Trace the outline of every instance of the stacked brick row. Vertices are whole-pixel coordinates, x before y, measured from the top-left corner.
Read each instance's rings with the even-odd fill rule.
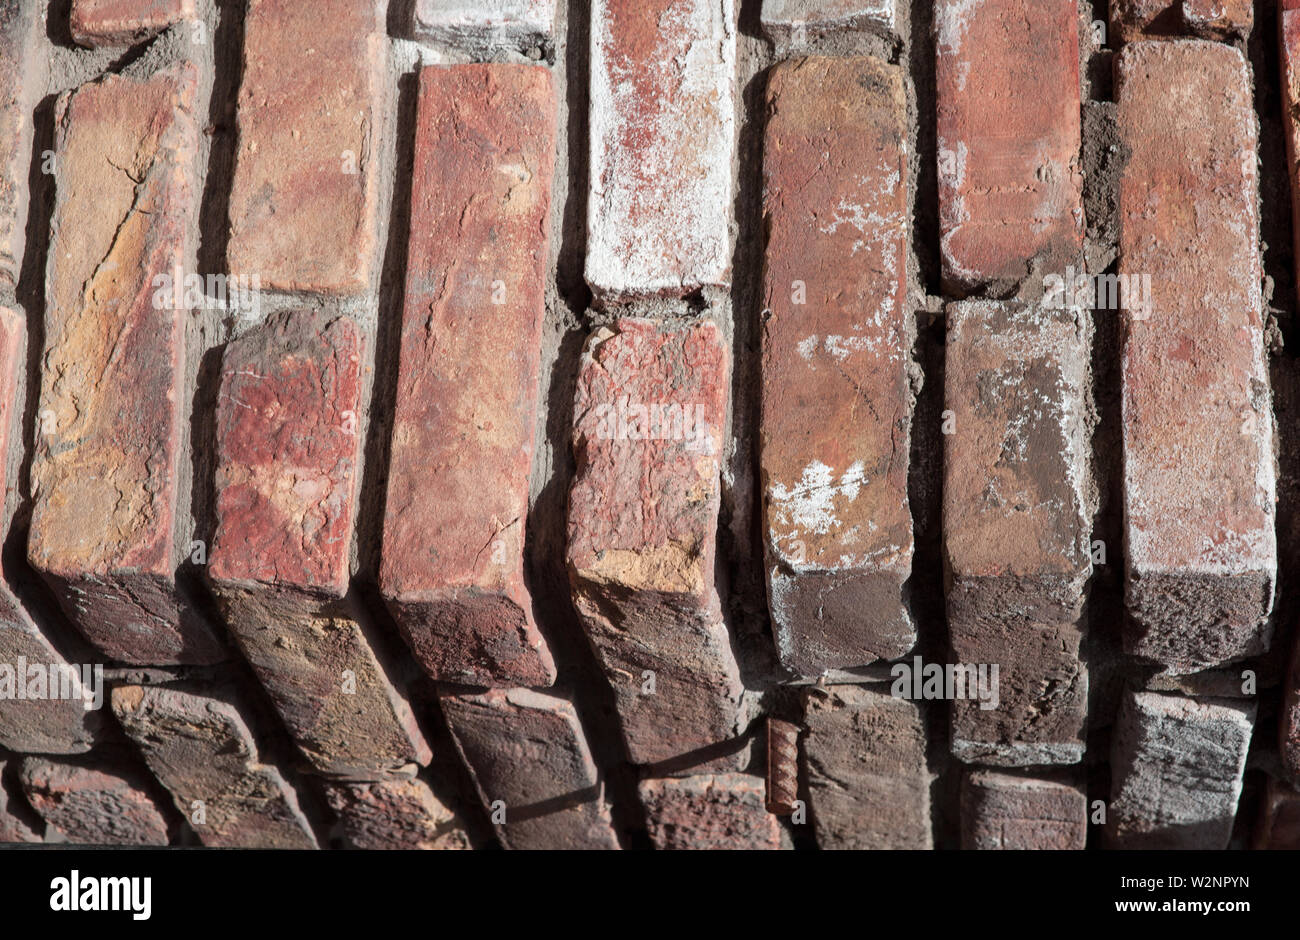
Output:
[[[1258,711],[1253,693],[1204,695],[1201,677],[1242,670],[1271,648],[1278,575],[1273,407],[1266,353],[1253,78],[1239,43],[1252,30],[1251,4],[1113,1],[1119,283],[1151,285],[1112,311],[1095,299],[1054,302],[1047,282],[1089,269],[1079,8],[1072,0],[935,0],[930,34],[910,34],[896,0],[764,0],[761,113],[759,309],[745,310],[733,288],[742,82],[752,65],[732,0],[592,0],[581,195],[586,292],[576,302],[553,289],[566,201],[563,44],[554,0],[417,0],[407,8],[420,55],[388,38],[383,0],[248,0],[230,32],[243,42],[232,128],[211,129],[214,25],[191,1],[72,0],[70,37],[93,50],[154,42],[139,64],[64,88],[36,62],[45,3],[19,0],[0,16],[0,451],[33,450],[5,465],[5,523],[28,510],[27,563],[61,605],[60,617],[0,580],[0,662],[112,663],[106,716],[74,696],[0,700],[0,840],[271,847],[466,848],[479,816],[504,848],[617,849],[640,836],[656,848],[788,848],[805,831],[820,848],[929,848],[942,842],[935,774],[959,775],[960,843],[967,848],[1226,847],[1232,834]],[[1095,628],[1087,605],[1107,548],[1093,538],[1100,502],[1096,360],[1099,316],[1121,317],[1117,398],[1121,409],[1122,649],[1099,672],[1122,699],[1100,756]],[[754,466],[770,655],[744,649],[745,605],[732,598],[725,514],[751,511],[728,496],[743,356],[757,358]],[[918,603],[915,439],[940,441],[943,626]],[[531,556],[539,475],[561,483],[572,638],[552,633],[567,615],[541,611]],[[917,240],[917,122],[934,121],[939,297],[925,298]],[[1280,773],[1265,783],[1256,845],[1296,845],[1300,799]],[[54,88],[51,217],[28,203],[37,100]],[[571,399],[551,400],[544,333],[580,305]],[[224,277],[255,276],[258,312],[210,306],[184,282],[214,263]],[[632,781],[612,806],[591,700],[603,702]],[[921,309],[944,313],[943,375],[923,375],[915,355]],[[1283,764],[1300,774],[1300,657],[1280,722]],[[935,113],[919,115],[907,61],[933,43]],[[1300,6],[1285,0],[1280,17],[1286,94],[1300,94],[1292,65]],[[574,472],[556,474],[542,435],[559,413]],[[939,383],[942,432],[916,427],[924,383]],[[33,288],[26,235],[45,225],[43,288]],[[200,224],[215,189],[229,226],[218,239]],[[1109,798],[1087,786],[1087,768],[1110,760]],[[935,692],[919,655],[947,642]],[[399,199],[409,134],[409,219],[390,208]],[[232,142],[227,180],[204,131]],[[458,766],[477,808],[448,798]],[[753,316],[755,345],[736,343],[738,319]]]

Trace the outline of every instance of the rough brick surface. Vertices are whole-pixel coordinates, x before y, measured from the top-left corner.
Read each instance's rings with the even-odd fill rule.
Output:
[[[1248,36],[1252,31],[1254,19],[1254,0],[1182,0],[1181,8],[1183,21],[1188,30],[1196,35],[1211,39],[1230,40],[1235,38]]]
[[[117,768],[101,769],[81,763],[62,762],[38,757],[27,757],[21,763],[20,776],[24,793],[29,803],[45,820],[50,827],[74,844],[159,846],[168,845],[168,825],[165,817],[149,792],[147,777],[137,772]]]
[[[134,740],[153,774],[171,794],[177,809],[189,820],[200,841],[208,847],[316,849],[316,839],[299,807],[296,795],[276,768],[260,763],[254,738],[233,704],[222,698],[171,688],[124,685],[112,689],[112,710],[125,731]],[[201,807],[204,820],[200,825],[194,817]]]
[[[961,0],[937,0],[935,5],[937,116],[942,261],[945,281],[959,288],[1026,277],[1035,260],[1047,271],[1062,272],[1080,259],[1084,229],[1079,158],[1081,134],[1077,9],[1069,3],[996,0],[975,4]]]
[[[229,270],[238,276],[257,276],[265,289],[344,295],[360,293],[373,284],[378,268],[379,155],[382,151],[387,46],[381,5],[374,0],[324,0],[306,5],[298,0],[250,0],[246,21],[242,82],[238,105],[239,147],[230,199]]]
[[[1282,711],[1279,717],[1279,737],[1278,741],[1281,759],[1293,782],[1300,782],[1300,636],[1294,642],[1289,671],[1284,682]]]
[[[360,329],[351,321],[302,310],[279,316],[272,323],[231,343],[226,349],[217,412],[216,533],[207,568],[233,634],[304,753],[322,773],[366,779],[413,770],[412,763],[427,763],[431,754],[407,703],[394,688],[363,633],[358,605],[346,598],[361,445],[360,414],[364,351]]]
[[[131,664],[212,663],[225,657],[221,643],[176,588],[175,569],[190,548],[176,539],[188,502],[179,485],[186,391],[182,388],[186,309],[173,292],[158,288],[155,279],[185,267],[193,251],[193,225],[199,196],[194,173],[196,71],[190,66],[175,66],[144,81],[111,75],[58,100],[55,143],[59,173],[49,256],[37,443],[31,474],[34,503],[28,551],[31,564],[47,577],[74,623],[105,655]]]
[[[0,287],[15,285],[24,256],[25,227],[29,198],[27,186],[28,168],[32,158],[32,106],[38,84],[44,77],[38,65],[39,57],[32,51],[37,30],[41,21],[39,0],[12,0],[0,7]]]
[[[546,68],[514,65],[473,65],[422,70],[405,312],[385,516],[381,589],[409,645],[427,672],[436,679],[485,686],[549,686],[556,676],[551,653],[535,624],[522,566],[538,393],[538,377],[556,128],[554,88]]]
[[[1259,849],[1300,850],[1300,792],[1282,781],[1270,778],[1266,786],[1253,847]]]
[[[915,703],[858,685],[807,689],[804,694],[804,723],[807,730],[803,743],[811,813],[819,847],[826,849],[931,849],[930,778],[926,762],[926,740],[920,713]]]
[[[657,295],[685,295],[706,287],[730,284],[731,249],[729,232],[735,142],[736,18],[733,0],[593,0],[591,17],[590,158],[587,234],[586,280],[597,295],[614,300]]]
[[[551,38],[556,14],[556,0],[415,0],[413,30],[417,37],[472,49],[488,48],[495,43],[519,44],[548,42]]]
[[[40,819],[26,806],[21,804],[18,799],[11,795],[5,782],[6,768],[6,761],[0,759],[0,844],[43,843],[42,826]],[[8,766],[14,766],[11,761]]]
[[[1108,811],[1107,837],[1112,847],[1142,849],[1226,849],[1242,787],[1242,777],[1255,717],[1255,704],[1222,700],[1196,701],[1187,698],[1142,692],[1125,695],[1113,734],[1111,802]]]
[[[635,764],[657,764],[735,737],[741,685],[714,579],[720,491],[720,459],[726,415],[728,357],[715,324],[707,321],[662,324],[640,319],[623,319],[590,335],[582,354],[575,403],[574,445],[578,467],[569,496],[568,561],[575,602],[589,641],[614,691],[627,752]]]
[[[1253,26],[1253,0],[1110,0],[1111,25],[1115,42],[1129,42],[1152,36],[1166,37],[1189,33],[1212,39],[1228,40],[1249,35]]]
[[[807,33],[819,33],[842,29],[866,28],[893,32],[898,24],[897,0],[762,0],[761,21],[764,31],[773,38],[787,40],[798,37],[801,30]]]
[[[91,47],[128,45],[151,38],[174,23],[196,19],[196,0],[73,0],[70,17],[71,34],[77,43]]]
[[[961,798],[962,848],[980,850],[1082,850],[1086,847],[1087,827],[1087,802],[1085,793],[1077,787],[1054,782],[983,771],[969,773],[964,777]]]
[[[907,298],[908,168],[902,69],[866,58],[808,58],[778,65],[769,78],[764,168],[764,211],[768,234],[765,274],[761,448],[769,604],[778,651],[784,666],[802,676],[903,656],[916,643],[916,630],[903,597],[903,586],[911,572],[913,542],[908,493],[908,458],[913,399],[907,374],[912,338]]]
[[[350,784],[331,783],[326,785],[325,792],[328,803],[339,819],[343,836],[349,847],[367,850],[462,850],[471,848],[468,837],[454,813],[439,801],[427,784],[417,779]]]
[[[1090,540],[1094,504],[1089,463],[1088,391],[1091,329],[1087,314],[1077,309],[1042,309],[1014,302],[972,302],[949,304],[944,402],[953,432],[944,436],[943,520],[949,637],[955,661],[965,664],[999,664],[1000,706],[991,710],[970,699],[953,702],[953,753],[962,759],[1002,765],[1071,764],[1083,758],[1088,682],[1079,657],[1084,586],[1091,573]]]
[[[638,793],[646,812],[650,838],[655,847],[662,850],[773,850],[781,848],[782,830],[777,817],[766,812],[763,779],[742,774],[709,774],[679,778],[645,780],[638,785]]]
[[[1263,651],[1268,640],[1267,617],[1273,605],[1277,563],[1271,398],[1263,341],[1255,119],[1247,64],[1238,49],[1201,40],[1179,42],[1141,41],[1124,47],[1116,63],[1119,136],[1130,155],[1120,181],[1120,276],[1150,278],[1150,307],[1125,310],[1122,368],[1123,454],[1128,623],[1126,651],[1159,662],[1175,672],[1190,672]]]
[[[1300,5],[1284,1],[1279,6],[1279,71],[1282,118],[1286,141],[1288,174],[1290,183],[1292,212],[1293,255],[1300,269]],[[1297,297],[1300,298],[1300,279],[1296,279]]]
[[[509,849],[619,849],[619,843],[613,829],[596,768],[574,707],[567,700],[525,689],[493,690],[480,694],[442,696],[441,705],[456,743],[469,767],[488,814],[504,812],[504,822],[494,819],[497,837]]]

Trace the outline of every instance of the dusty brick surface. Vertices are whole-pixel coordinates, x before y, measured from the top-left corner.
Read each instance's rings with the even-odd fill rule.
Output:
[[[1188,33],[1211,39],[1228,40],[1249,35],[1253,26],[1254,12],[1252,0],[1110,0],[1111,27],[1115,42],[1129,42],[1151,37],[1172,37]]]
[[[640,799],[646,811],[651,842],[659,850],[773,850],[781,848],[782,831],[777,817],[766,812],[763,779],[742,774],[710,774],[676,778],[644,780],[637,786]]]
[[[619,843],[613,828],[596,768],[574,706],[565,699],[525,689],[512,689],[473,694],[441,696],[440,703],[455,741],[471,771],[488,814],[504,812],[504,823],[494,820],[496,836],[508,849],[619,849]]]
[[[556,0],[440,0],[416,0],[413,11],[413,30],[417,37],[473,49],[489,47],[495,43],[541,43],[551,40],[556,14]]]
[[[538,377],[556,128],[554,88],[546,68],[510,65],[430,67],[422,71],[406,299],[384,526],[381,590],[418,662],[436,679],[485,686],[549,686],[556,676],[551,653],[535,624],[522,566],[538,396]]]
[[[848,685],[806,689],[804,696],[804,755],[811,815],[820,849],[931,849],[930,776],[926,762],[926,742],[920,712],[914,703],[869,688]]]
[[[91,47],[127,45],[151,38],[174,23],[196,19],[196,0],[73,0],[70,15],[71,34],[77,43]]]
[[[144,81],[110,75],[58,100],[55,147],[60,171],[51,233],[36,448],[31,474],[34,499],[28,553],[32,566],[44,574],[81,632],[106,655],[131,664],[212,663],[225,658],[224,646],[175,586],[175,567],[190,548],[177,541],[178,515],[184,522],[180,474],[184,408],[185,308],[154,280],[184,267],[194,250],[192,228],[199,198],[194,174],[196,73],[191,66],[175,66]]]
[[[727,286],[730,282],[731,250],[729,229],[735,143],[736,19],[734,0],[594,0],[591,9],[590,163],[587,214],[586,280],[597,295],[614,301],[661,294],[683,296],[707,286]]]
[[[1119,136],[1130,155],[1119,184],[1121,277],[1150,277],[1150,307],[1125,310],[1122,362],[1123,464],[1128,623],[1125,650],[1180,672],[1190,672],[1263,651],[1270,637],[1266,619],[1273,605],[1277,565],[1271,396],[1263,340],[1256,150],[1257,132],[1247,65],[1238,49],[1194,39],[1178,43],[1146,41],[1127,44],[1116,61]]]
[[[1255,717],[1255,704],[1224,700],[1196,701],[1188,698],[1144,692],[1127,694],[1122,702],[1113,737],[1111,800],[1106,833],[1110,847],[1140,849],[1226,849],[1242,787],[1242,777]]]
[[[32,158],[32,107],[37,85],[43,83],[43,65],[32,49],[41,20],[38,0],[13,0],[0,7],[0,286],[13,286],[17,281],[24,255],[26,218],[29,202],[27,183],[29,165]]]
[[[958,288],[1022,278],[1036,261],[1047,271],[1062,272],[1080,259],[1084,229],[1079,158],[1081,131],[1077,8],[1068,3],[997,0],[975,4],[959,0],[937,0],[935,9],[937,122],[939,165],[941,244],[944,280]]]
[[[1253,845],[1257,849],[1300,850],[1300,791],[1281,781],[1271,778],[1267,782]]]
[[[387,52],[383,12],[377,0],[324,0],[306,5],[298,0],[250,0],[246,20],[242,81],[238,105],[239,147],[230,197],[228,267],[236,275],[259,278],[262,289],[345,295],[361,293],[373,283],[378,267],[379,156],[382,151]]]
[[[1188,30],[1196,35],[1211,39],[1230,40],[1237,37],[1245,37],[1251,33],[1254,23],[1254,0],[1182,0],[1181,9],[1183,21]]]
[[[47,824],[73,844],[163,846],[169,843],[167,820],[149,792],[147,778],[139,772],[117,768],[106,769],[39,757],[23,758],[20,770],[20,779],[27,801],[45,820]]]
[[[868,58],[807,58],[777,65],[768,81],[764,173],[764,214],[768,233],[764,281],[763,385],[760,441],[769,603],[779,655],[784,666],[803,677],[905,655],[916,642],[916,629],[902,594],[914,553],[908,495],[908,459],[913,400],[907,373],[912,337],[907,299],[908,175],[903,70]]]
[[[459,819],[435,795],[427,784],[417,779],[349,784],[332,783],[326,785],[325,794],[330,807],[338,816],[344,838],[349,847],[366,850],[464,850],[472,847]]]
[[[205,847],[317,849],[316,838],[300,809],[296,794],[276,768],[260,763],[254,738],[234,704],[222,698],[192,693],[180,689],[124,685],[112,690],[112,710],[122,727],[139,748],[152,773],[171,794],[178,811],[192,821],[200,802],[205,821],[192,827]]]
[[[762,0],[761,21],[764,32],[773,38],[787,40],[798,37],[801,30],[805,35],[844,29],[873,29],[893,32],[898,24],[898,0]]]
[[[728,358],[716,326],[707,320],[665,325],[642,319],[622,319],[589,335],[582,355],[575,404],[574,448],[578,467],[570,494],[568,518],[568,564],[575,602],[588,639],[614,691],[625,745],[634,764],[653,764],[679,757],[736,736],[741,685],[714,579],[720,488],[720,458],[726,415]],[[675,424],[663,406],[680,406]]]
[[[322,773],[365,779],[412,771],[432,756],[408,704],[389,679],[363,631],[364,614],[347,595],[361,444],[360,415],[364,349],[360,329],[349,320],[298,310],[232,342],[225,351],[217,412],[216,533],[207,569],[233,635],[307,758]]]
[[[1089,683],[1080,655],[1083,590],[1092,570],[1090,548],[1094,500],[1089,466],[1088,379],[1092,332],[1087,313],[1074,309],[1042,309],[1015,302],[970,302],[949,304],[944,403],[954,432],[944,436],[943,521],[949,638],[956,663],[999,664],[999,707],[985,710],[977,700],[953,701],[953,753],[961,759],[1002,765],[1069,764],[1082,759]]]
[[[964,777],[961,798],[962,848],[980,850],[1082,850],[1086,847],[1087,827],[1087,800],[1083,790],[1070,785],[985,771],[969,773]]]

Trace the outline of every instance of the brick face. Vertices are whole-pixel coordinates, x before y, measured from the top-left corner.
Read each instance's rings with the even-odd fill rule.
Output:
[[[614,300],[660,295],[683,296],[707,286],[727,286],[730,282],[731,245],[729,231],[735,127],[736,15],[733,0],[593,0],[591,18],[590,178],[587,213],[586,280],[598,296]]]
[[[1150,279],[1150,307],[1125,310],[1122,367],[1125,529],[1128,609],[1132,617],[1125,649],[1176,671],[1189,672],[1263,651],[1268,639],[1267,617],[1273,604],[1277,565],[1272,411],[1263,335],[1256,153],[1258,124],[1252,110],[1249,70],[1239,50],[1197,40],[1177,43],[1146,41],[1126,45],[1116,64],[1119,136],[1130,155],[1119,184],[1121,277]]]
[[[150,38],[175,23],[196,18],[195,0],[73,0],[70,14],[71,32],[75,42],[92,47],[132,44]]]
[[[761,20],[764,31],[770,36],[787,40],[798,37],[801,30],[805,35],[814,33],[829,32],[845,28],[862,28],[892,31],[898,24],[898,0],[762,0]]]
[[[41,19],[37,0],[18,0],[5,4],[0,11],[0,286],[13,286],[17,281],[24,255],[25,225],[29,201],[27,186],[28,169],[32,156],[32,107],[35,90],[32,86],[44,78],[36,62],[38,57],[30,52]]]
[[[556,127],[554,88],[545,68],[509,65],[474,65],[422,70],[406,298],[384,527],[381,587],[396,620],[419,663],[436,679],[486,686],[549,686],[556,676],[551,652],[536,626],[522,567],[538,397],[538,377]]]
[[[651,841],[658,850],[772,850],[781,848],[781,829],[776,817],[768,814],[764,806],[764,786],[761,778],[740,774],[718,774],[673,779],[641,781],[638,789],[641,801],[647,813]]]
[[[358,294],[372,284],[378,269],[379,158],[384,117],[386,51],[383,14],[376,0],[327,0],[307,5],[294,0],[250,0],[246,22],[242,81],[238,106],[239,147],[230,197],[229,271],[242,276],[259,277],[261,288],[336,296]]]
[[[784,666],[804,676],[901,656],[913,647],[917,633],[901,593],[911,570],[913,543],[908,494],[908,452],[913,400],[907,374],[912,336],[906,277],[908,169],[902,70],[867,58],[807,58],[779,65],[769,78],[764,163],[764,213],[768,232],[764,277],[763,387],[760,440],[769,602],[779,655]]]
[[[106,845],[164,846],[169,842],[168,823],[149,791],[147,779],[140,771],[117,769],[107,770],[43,758],[29,757],[23,760],[20,773],[24,794],[32,807],[69,842],[76,844]]]
[[[176,587],[175,567],[189,549],[177,539],[186,497],[181,487],[186,306],[156,280],[184,268],[194,254],[193,231],[198,195],[193,163],[198,140],[194,115],[197,75],[190,66],[178,66],[144,81],[113,76],[58,99],[55,142],[59,173],[46,284],[46,314],[37,446],[31,474],[34,503],[28,552],[32,565],[48,578],[78,628],[107,656],[133,664],[210,663],[224,659],[223,645]]]
[[[414,32],[418,37],[473,49],[491,46],[495,42],[538,42],[550,40],[556,15],[556,0],[433,0],[416,0],[413,12]]]
[[[1087,823],[1087,801],[1083,791],[1067,784],[987,772],[975,772],[964,777],[961,799],[962,827],[962,848],[978,850],[1080,850],[1086,847]]]

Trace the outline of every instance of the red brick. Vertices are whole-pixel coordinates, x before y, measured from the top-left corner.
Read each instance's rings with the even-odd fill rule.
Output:
[[[982,850],[1082,850],[1086,847],[1087,827],[1087,800],[1083,791],[1067,784],[983,771],[969,773],[964,777],[961,800],[962,849]]]
[[[298,805],[297,797],[276,768],[259,763],[257,744],[235,705],[221,692],[199,694],[181,689],[125,685],[112,690],[112,710],[125,731],[140,749],[151,771],[171,794],[177,809],[193,823],[197,801],[202,803],[205,821],[191,826],[205,847],[316,849],[317,841]]]
[[[299,0],[248,0],[242,82],[238,104],[239,147],[230,199],[229,271],[239,276],[259,277],[262,289],[349,295],[362,293],[374,284],[382,252],[378,243],[379,161],[383,138],[387,51],[382,5],[373,0],[324,0],[306,5]]]
[[[556,99],[549,71],[539,66],[470,65],[422,70],[405,308],[379,585],[415,657],[434,679],[483,686],[550,686],[556,675],[551,653],[535,624],[522,566],[538,399],[538,375],[548,253],[550,201],[556,139]]]
[[[781,663],[803,677],[904,655],[916,643],[916,630],[901,593],[911,571],[913,541],[908,492],[908,458],[913,399],[907,378],[913,329],[907,303],[908,173],[903,69],[867,58],[807,58],[777,65],[769,77],[764,163],[766,240],[761,447],[769,605]]]
[[[102,759],[95,764],[64,762],[28,756],[21,764],[20,777],[27,800],[52,828],[73,844],[160,846],[169,845],[167,821],[149,792],[148,778],[140,773],[105,765]]]
[[[1111,0],[1110,5],[1111,28],[1113,36],[1113,44],[1141,39],[1146,34],[1164,34],[1177,33],[1181,26],[1181,12],[1182,0]]]
[[[1111,0],[1111,25],[1115,42],[1128,42],[1156,36],[1166,37],[1189,33],[1212,39],[1229,40],[1250,35],[1253,25],[1253,0]],[[1282,0],[1283,8],[1288,0]]]
[[[808,778],[809,800],[818,844],[821,849],[932,849],[930,814],[930,777],[926,762],[926,739],[920,713],[915,703],[864,687],[842,685],[804,690],[804,752]]]
[[[730,285],[733,156],[735,149],[736,17],[733,0],[593,0],[592,9],[589,194],[588,198],[586,278],[596,296],[616,301],[656,295],[684,296],[707,286]]]
[[[185,20],[194,20],[197,14],[194,0],[73,0],[70,17],[71,33],[76,43],[88,47],[128,45],[151,38],[173,24]]]
[[[130,664],[206,664],[224,659],[224,647],[177,588],[174,571],[188,552],[188,496],[180,485],[187,394],[183,386],[187,311],[154,281],[192,264],[198,192],[194,164],[198,136],[194,115],[197,73],[187,64],[138,80],[111,75],[58,99],[55,144],[59,169],[45,297],[47,303],[36,448],[31,474],[34,505],[28,551],[31,564],[48,578],[73,621],[105,655]]]
[[[972,699],[953,701],[952,751],[960,759],[1000,765],[1069,764],[1082,759],[1088,699],[1087,673],[1079,657],[1084,586],[1092,572],[1090,549],[1095,487],[1090,478],[1089,392],[1092,324],[1082,310],[1030,307],[1018,302],[974,301],[949,305],[944,403],[955,432],[944,436],[943,522],[949,638],[956,663],[999,665],[1000,702],[991,711]]]
[[[42,21],[39,0],[11,0],[0,7],[0,287],[16,285],[23,260],[28,204],[28,171],[32,156],[32,110],[36,96],[44,87],[44,59],[34,51],[38,46],[38,31]]]
[[[1287,148],[1287,165],[1291,188],[1293,250],[1297,268],[1300,269],[1300,0],[1284,0],[1279,5],[1279,34],[1280,90],[1282,101],[1282,116]],[[1297,296],[1300,296],[1300,279],[1296,279]]]
[[[1118,129],[1121,143],[1131,153],[1119,183],[1121,277],[1150,277],[1150,305],[1133,304],[1123,315],[1122,389],[1128,626],[1125,648],[1130,653],[1159,662],[1174,672],[1192,672],[1263,651],[1269,638],[1267,619],[1273,605],[1277,563],[1271,397],[1263,340],[1257,170],[1257,134],[1249,70],[1239,49],[1192,39],[1176,43],[1149,41],[1128,44],[1117,58]]]
[[[762,0],[761,21],[765,33],[772,38],[788,41],[799,38],[799,33],[819,33],[850,29],[870,29],[892,34],[898,26],[897,0]]]
[[[1255,704],[1225,700],[1196,701],[1178,696],[1142,692],[1125,695],[1113,733],[1112,780],[1107,832],[1109,847],[1128,849],[1226,849],[1232,830],[1255,717]]]
[[[662,323],[641,319],[622,319],[588,337],[579,368],[574,439],[577,469],[570,494],[568,520],[568,561],[575,602],[590,643],[613,689],[625,743],[633,764],[655,764],[736,737],[741,684],[714,580],[720,489],[720,465],[728,390],[728,357],[717,327],[709,321]]]
[[[1068,265],[1078,266],[1085,232],[1080,161],[1081,125],[1077,9],[1072,3],[993,0],[974,5],[961,0],[938,0],[935,5],[937,109],[941,243],[944,281],[960,289],[1024,278],[1036,260],[1048,272],[1063,272]]]
[[[89,710],[84,695],[88,691],[82,683],[68,689],[79,694],[77,698],[16,698],[18,687],[29,689],[27,670],[33,664],[41,668],[48,684],[49,666],[69,666],[10,589],[0,561],[0,669],[12,670],[13,688],[5,689],[5,678],[0,675],[0,746],[16,752],[59,754],[80,753],[91,749],[102,723],[97,712]],[[19,314],[0,305],[0,454],[8,454],[11,435],[19,432],[21,406],[18,391],[20,373],[25,364],[25,325]],[[0,509],[12,509],[7,461],[0,461]],[[11,517],[10,511],[0,511],[6,530]],[[58,676],[62,695],[62,673]],[[78,676],[85,675],[77,665]]]
[[[1300,850],[1300,792],[1283,782],[1269,778],[1266,786],[1253,847],[1259,849]]]
[[[639,797],[646,811],[650,838],[656,848],[662,850],[776,850],[782,848],[782,829],[777,817],[768,813],[764,805],[764,784],[762,778],[739,774],[709,774],[678,778],[644,780],[638,786]]]
[[[414,34],[419,38],[441,42],[473,50],[484,50],[501,43],[514,45],[546,43],[551,40],[556,14],[556,0],[460,0],[415,0],[413,15]]]
[[[414,763],[427,764],[431,754],[407,703],[390,681],[364,633],[361,606],[347,596],[360,458],[364,343],[358,327],[348,320],[304,310],[281,315],[265,327],[234,341],[226,348],[217,413],[216,533],[207,568],[233,634],[305,755],[323,773],[364,779],[414,772]]]
[[[331,809],[338,815],[344,837],[349,847],[366,850],[464,850],[472,847],[459,819],[435,795],[427,784],[417,779],[352,784],[330,783],[325,786],[326,797]]]
[[[481,694],[443,695],[440,701],[454,739],[474,779],[487,813],[505,810],[504,824],[496,822],[496,834],[506,848],[520,850],[619,849],[603,794],[603,788],[574,707],[565,699],[525,689],[490,690]]]
[[[1252,31],[1254,19],[1253,0],[1182,0],[1182,15],[1184,23],[1190,32],[1208,39],[1231,40],[1235,38],[1248,36]]]

